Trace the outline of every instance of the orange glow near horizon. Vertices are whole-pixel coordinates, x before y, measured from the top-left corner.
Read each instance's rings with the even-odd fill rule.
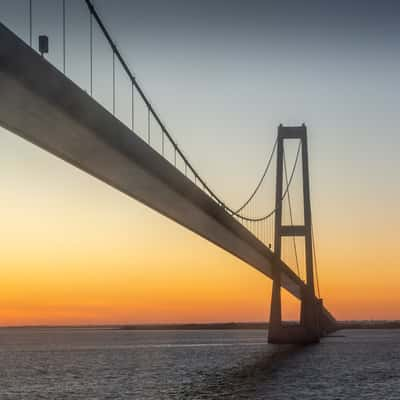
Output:
[[[271,281],[260,273],[224,251],[124,195],[4,131],[2,139],[3,148],[12,144],[16,154],[25,153],[28,167],[22,166],[17,156],[4,160],[1,175],[5,189],[0,199],[2,251],[2,267],[0,271],[0,325],[31,325],[167,323],[246,321],[267,321],[269,314]],[[400,295],[398,288],[399,273],[392,248],[396,249],[395,234],[379,242],[379,249],[374,245],[379,238],[368,232],[370,220],[363,226],[359,221],[338,235],[337,221],[328,214],[318,214],[318,247],[321,291],[326,305],[338,319],[399,319]],[[298,319],[299,301],[284,293],[283,301],[284,317],[291,320]],[[356,235],[356,228],[366,232],[362,239]]]

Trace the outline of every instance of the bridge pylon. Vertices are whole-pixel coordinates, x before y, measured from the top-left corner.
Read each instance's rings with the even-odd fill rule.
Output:
[[[278,128],[277,149],[276,194],[274,253],[276,258],[273,273],[273,282],[268,339],[269,343],[309,343],[318,342],[321,335],[320,321],[321,317],[322,303],[315,295],[314,281],[313,249],[310,192],[307,135],[307,127],[303,124],[302,126],[290,127],[280,125]],[[301,313],[299,326],[283,326],[282,321],[281,292],[281,278],[280,269],[282,237],[305,237],[306,284],[301,288]],[[302,176],[303,187],[304,225],[283,225],[282,217],[283,199],[284,141],[295,139],[300,140],[301,146]]]

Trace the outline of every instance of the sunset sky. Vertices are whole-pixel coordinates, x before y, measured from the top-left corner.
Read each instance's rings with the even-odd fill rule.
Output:
[[[400,226],[400,156],[399,110],[400,100],[400,3],[396,1],[254,1],[122,1],[95,0],[95,4],[122,53],[181,147],[214,188],[233,205],[241,205],[256,184],[276,137],[277,125],[306,123],[309,129],[311,187],[321,289],[325,304],[337,319],[400,319],[400,264],[398,255]],[[245,321],[266,321],[269,313],[271,281],[248,265],[173,222],[0,127],[0,178],[2,185],[0,200],[0,325]],[[87,12],[82,0],[67,0],[67,75],[87,90],[89,86]],[[34,0],[34,41],[41,32],[50,36],[50,61],[61,67],[60,1]],[[26,40],[27,36],[27,0],[0,0],[0,21]],[[107,103],[111,79],[110,58],[100,41],[95,51],[95,93]],[[298,302],[285,296],[284,312],[287,319],[298,318]],[[125,119],[128,107],[121,78],[117,113]]]

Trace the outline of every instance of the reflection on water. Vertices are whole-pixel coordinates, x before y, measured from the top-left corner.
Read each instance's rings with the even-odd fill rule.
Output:
[[[268,345],[266,341],[266,332],[261,330],[203,331],[124,331],[92,329],[0,329],[0,399],[225,399],[400,399],[400,331],[343,331],[334,336],[326,338],[318,345],[304,347]]]

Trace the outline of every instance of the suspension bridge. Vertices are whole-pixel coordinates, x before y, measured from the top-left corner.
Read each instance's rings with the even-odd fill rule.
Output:
[[[279,126],[275,143],[267,159],[265,168],[254,189],[240,207],[233,207],[217,193],[195,167],[179,146],[133,74],[93,3],[88,0],[81,1],[85,11],[88,36],[88,86],[82,87],[68,75],[68,2],[60,0],[60,62],[52,63],[45,57],[49,49],[47,36],[41,35],[38,48],[33,34],[35,21],[34,14],[35,1],[27,0],[26,5],[26,25],[22,32],[11,30],[0,19],[0,91],[2,95],[0,106],[0,125],[10,131],[84,171],[171,219],[239,258],[273,280],[268,338],[271,343],[307,343],[318,342],[320,337],[336,329],[336,321],[323,304],[319,292],[318,271],[311,208],[307,134],[306,126]],[[110,79],[112,89],[106,104],[95,95],[94,78],[96,66],[93,55],[97,44],[95,36],[99,34],[109,50],[112,68]],[[281,291],[282,287],[301,301],[300,321],[298,325],[286,324],[282,321]],[[295,174],[299,169],[301,174],[302,220],[300,224],[294,223],[291,194]],[[126,80],[124,103],[129,105],[123,118],[117,114],[117,74],[123,74]],[[285,150],[287,142],[296,143],[293,165],[289,169]],[[262,190],[275,193],[273,208],[266,209],[262,201]],[[304,275],[299,265],[298,238],[304,245]],[[283,253],[290,246],[294,252],[293,265],[289,264]],[[265,188],[275,165],[275,189]],[[290,217],[285,223],[284,213]]]

